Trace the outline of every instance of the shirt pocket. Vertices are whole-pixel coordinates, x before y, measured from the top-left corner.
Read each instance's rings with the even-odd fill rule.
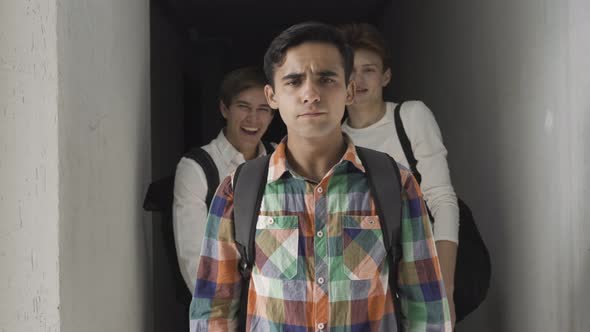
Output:
[[[352,280],[362,280],[374,278],[380,271],[380,267],[386,255],[386,251],[383,239],[383,235],[378,216],[344,216],[342,222],[343,271]]]
[[[297,216],[259,216],[257,221],[255,242],[256,246],[255,259],[255,265],[257,272],[263,276],[280,279],[292,279],[297,273],[299,232]]]

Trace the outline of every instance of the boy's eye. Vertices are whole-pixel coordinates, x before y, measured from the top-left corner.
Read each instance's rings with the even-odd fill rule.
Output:
[[[335,80],[331,78],[325,77],[321,79],[321,82],[326,83],[331,83],[335,82]]]

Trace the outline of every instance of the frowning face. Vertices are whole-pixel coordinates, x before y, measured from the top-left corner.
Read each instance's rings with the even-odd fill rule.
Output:
[[[281,116],[287,127],[289,137],[316,138],[328,135],[335,130],[340,130],[340,125],[346,105],[350,104],[354,97],[353,84],[346,85],[344,66],[342,57],[337,47],[327,43],[315,42],[305,42],[286,51],[284,62],[274,70],[274,88],[269,85],[265,86],[265,93],[270,106],[275,109],[279,109]]]

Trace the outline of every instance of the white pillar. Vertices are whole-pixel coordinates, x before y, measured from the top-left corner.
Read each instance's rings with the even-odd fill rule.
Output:
[[[60,228],[61,332],[145,331],[149,325],[149,276],[145,216],[141,208],[150,175],[150,144],[149,125],[150,121],[149,56],[149,0],[61,0],[58,14],[59,114],[60,182]]]
[[[59,331],[60,323],[58,226],[59,222],[58,201],[58,96],[56,20],[56,3],[51,1],[31,1],[3,0],[0,4],[0,331]]]
[[[86,332],[111,331],[151,331],[150,292],[145,215],[140,207],[150,177],[149,98],[149,0],[118,1],[114,0],[95,1],[83,0],[42,1],[3,0],[0,4],[0,331]]]

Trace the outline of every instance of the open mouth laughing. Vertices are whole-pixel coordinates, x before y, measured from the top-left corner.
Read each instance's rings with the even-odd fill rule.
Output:
[[[252,127],[247,127],[243,126],[241,127],[240,128],[242,133],[243,133],[250,136],[254,136],[258,134],[260,130],[260,128]]]

